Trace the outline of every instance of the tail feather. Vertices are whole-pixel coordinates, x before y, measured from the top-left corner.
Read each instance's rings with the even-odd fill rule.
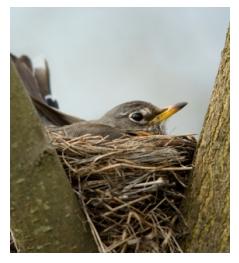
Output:
[[[33,103],[42,119],[48,124],[52,124],[58,126],[68,125],[76,122],[83,121],[82,119],[69,115],[57,110],[58,106],[58,102],[52,99],[51,97],[50,80],[50,76],[49,69],[47,61],[45,61],[45,68],[41,68],[33,69],[32,63],[29,57],[24,55],[19,58],[12,54],[11,55],[11,60],[15,65],[21,79],[33,102]]]
[[[49,106],[59,109],[59,106],[57,100],[55,100],[52,96],[51,88],[50,83],[50,73],[48,63],[45,59],[44,62],[44,68],[35,68],[34,73],[36,79],[38,83],[39,87],[42,97]]]

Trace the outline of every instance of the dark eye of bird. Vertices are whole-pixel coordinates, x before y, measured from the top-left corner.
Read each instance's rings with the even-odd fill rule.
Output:
[[[142,113],[138,112],[135,112],[131,114],[130,117],[132,119],[135,121],[139,122],[140,121],[144,118],[143,117]]]

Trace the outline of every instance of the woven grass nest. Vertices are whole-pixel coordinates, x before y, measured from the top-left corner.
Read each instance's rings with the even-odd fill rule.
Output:
[[[57,132],[49,132],[52,143],[56,149],[62,163],[83,208],[98,248],[99,252],[183,252],[178,242],[185,234],[176,226],[186,224],[180,209],[180,202],[184,197],[184,193],[192,167],[192,160],[196,144],[196,139],[192,135],[182,136],[154,135],[115,139],[110,141],[100,136],[85,135],[77,138],[67,138]]]

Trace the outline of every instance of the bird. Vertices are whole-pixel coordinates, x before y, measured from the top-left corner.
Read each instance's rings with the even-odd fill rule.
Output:
[[[85,120],[62,112],[58,109],[59,105],[58,102],[51,97],[50,80],[50,75],[47,61],[45,61],[45,68],[39,68],[33,69],[31,61],[29,57],[24,55],[19,58],[12,54],[11,55],[11,60],[15,65],[20,77],[32,100],[38,112],[48,129],[55,132],[58,132],[68,137],[76,137],[87,134],[98,135],[111,139],[115,139],[124,136],[145,136],[153,134],[166,134],[165,121],[177,112],[186,106],[187,102],[182,102],[162,108],[145,101],[137,100],[121,103],[105,113],[102,117],[96,120]]]
[[[160,108],[148,102],[144,101],[130,101],[121,104],[117,106],[110,110],[106,113],[100,118],[96,120],[82,122],[78,122],[58,128],[53,129],[51,130],[59,131],[61,130],[65,136],[70,137],[77,137],[86,134],[86,132],[92,135],[98,135],[107,136],[111,139],[115,139],[124,135],[137,136],[145,136],[155,134],[161,135],[166,134],[165,123],[167,119],[187,105],[187,102],[178,103],[164,108]]]

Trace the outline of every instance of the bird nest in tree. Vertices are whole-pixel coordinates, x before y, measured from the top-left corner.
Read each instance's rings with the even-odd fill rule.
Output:
[[[178,241],[186,234],[178,226],[187,225],[180,210],[180,203],[184,197],[184,193],[192,167],[192,160],[197,140],[192,136],[171,136],[163,135],[141,136],[111,140],[97,136],[86,135],[76,138],[67,138],[57,132],[49,132],[53,144],[57,151],[62,163],[83,208],[100,252],[182,252]]]

